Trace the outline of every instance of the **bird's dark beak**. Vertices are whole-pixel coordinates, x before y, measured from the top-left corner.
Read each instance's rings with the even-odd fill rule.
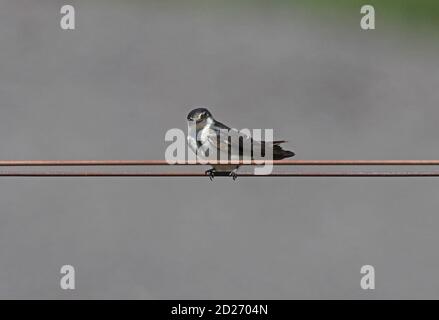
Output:
[[[191,116],[187,116],[187,120],[189,121],[193,121],[192,117]]]

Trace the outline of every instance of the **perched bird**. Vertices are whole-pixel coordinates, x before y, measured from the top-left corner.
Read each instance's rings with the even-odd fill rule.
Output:
[[[244,135],[237,130],[229,127],[214,119],[211,113],[204,106],[190,111],[187,117],[189,130],[188,131],[188,144],[192,151],[202,159],[207,160],[258,160],[258,155],[272,154],[272,160],[280,160],[286,158],[293,157],[296,153],[282,149],[280,145],[287,141],[274,141],[270,142],[260,141],[256,141],[247,135]],[[232,165],[214,164],[212,169],[206,171],[206,175],[212,180],[215,175],[228,175],[232,176],[234,181],[237,177],[237,171],[240,165]],[[244,146],[250,146],[252,150],[245,149]],[[211,152],[212,150],[217,152]]]

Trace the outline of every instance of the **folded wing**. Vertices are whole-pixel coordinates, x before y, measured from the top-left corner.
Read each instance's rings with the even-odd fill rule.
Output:
[[[217,150],[218,154],[218,158],[232,160],[248,160],[269,159],[278,160],[294,156],[293,152],[282,149],[283,148],[279,145],[287,141],[272,141],[274,142],[257,141],[237,130],[225,127],[223,130],[211,130],[207,137],[209,144]]]

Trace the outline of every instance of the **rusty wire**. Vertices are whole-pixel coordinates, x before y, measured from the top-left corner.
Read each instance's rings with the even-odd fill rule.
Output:
[[[188,166],[201,165],[224,164],[224,162],[215,161],[211,161],[207,163],[201,163],[194,161],[183,161],[178,163],[172,164],[164,160],[0,160],[0,167],[84,167],[93,166],[97,167],[104,166],[126,167],[135,166]],[[47,169],[34,171],[22,170],[4,170],[0,171],[0,177],[198,177],[205,176],[204,171],[194,172],[175,172],[167,171],[163,172],[145,171],[108,171],[70,170],[56,171]],[[226,164],[252,165],[271,164],[275,166],[357,166],[361,167],[368,166],[439,166],[439,160],[276,160],[272,161],[253,161],[249,163],[241,161],[230,161]],[[439,177],[439,170],[427,171],[360,171],[356,170],[342,171],[322,170],[310,172],[304,171],[273,172],[266,175],[259,175],[248,172],[237,173],[239,177]]]
[[[155,166],[178,165],[203,165],[220,164],[243,165],[252,165],[269,164],[285,166],[334,166],[407,166],[439,166],[439,160],[273,160],[267,161],[255,160],[250,162],[238,161],[229,161],[225,162],[215,161],[210,161],[206,163],[202,163],[194,161],[185,161],[174,163],[169,163],[165,160],[0,160],[0,166],[87,166]]]
[[[199,172],[104,172],[85,171],[77,172],[57,171],[59,172],[0,172],[0,177],[199,177],[206,176],[205,173]],[[429,172],[276,172],[265,175],[258,175],[246,172],[236,174],[240,177],[439,177],[439,171],[431,171]]]

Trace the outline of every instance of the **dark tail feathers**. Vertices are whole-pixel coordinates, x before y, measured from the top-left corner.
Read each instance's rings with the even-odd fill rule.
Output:
[[[282,160],[282,159],[291,157],[295,156],[295,154],[294,152],[282,149],[283,148],[278,145],[286,141],[275,141],[273,147],[273,160]]]

